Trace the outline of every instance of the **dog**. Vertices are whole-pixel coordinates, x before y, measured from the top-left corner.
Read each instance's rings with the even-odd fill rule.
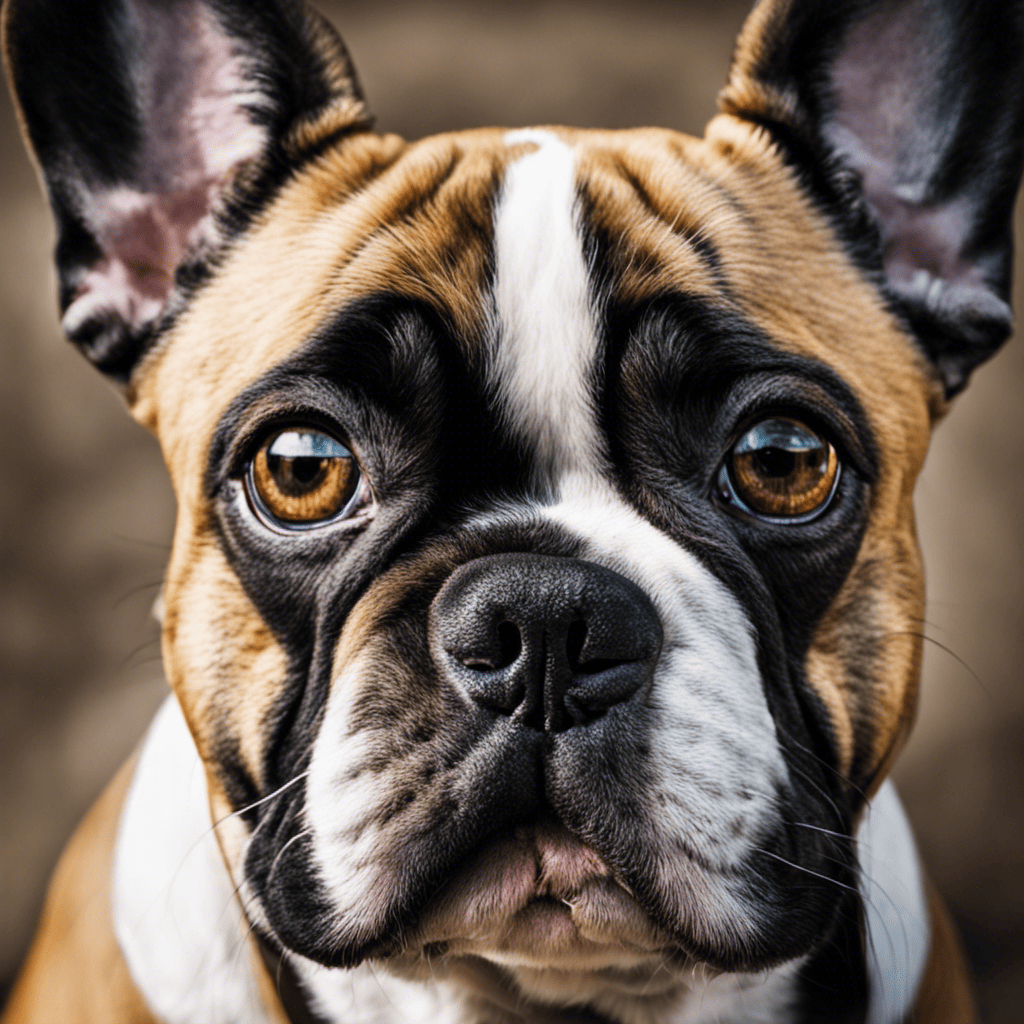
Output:
[[[483,129],[409,142],[377,133],[343,42],[300,0],[6,0],[3,44],[12,87],[55,214],[63,330],[160,440],[180,508],[161,604],[164,664],[173,690],[137,751],[81,825],[58,866],[38,934],[4,1016],[8,1024],[74,1023],[689,1024],[708,1021],[960,1024],[975,1016],[957,935],[919,863],[911,830],[887,774],[910,728],[917,698],[924,588],[911,499],[931,431],[976,367],[1010,334],[1011,213],[1024,161],[1024,5],[1016,0],[759,0],[742,30],[717,114],[700,140],[668,130]]]

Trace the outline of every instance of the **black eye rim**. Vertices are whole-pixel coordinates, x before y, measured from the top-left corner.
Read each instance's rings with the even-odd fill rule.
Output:
[[[306,420],[284,420],[265,425],[246,447],[247,452],[241,474],[236,474],[249,507],[261,525],[279,535],[290,536],[319,531],[345,524],[354,527],[363,525],[371,519],[374,502],[373,491],[359,457],[352,444],[338,436],[339,432],[314,421]],[[349,452],[355,463],[358,479],[351,498],[337,513],[325,518],[306,522],[283,520],[270,510],[260,495],[255,479],[255,464],[258,453],[268,444],[285,432],[304,432],[324,434]],[[363,517],[353,513],[357,507],[369,513]]]
[[[816,417],[792,410],[774,409],[747,416],[733,433],[713,477],[712,498],[714,504],[728,514],[756,523],[789,527],[805,525],[820,520],[833,505],[844,473],[844,452],[828,431],[819,425]],[[837,461],[835,477],[827,495],[817,507],[809,512],[786,516],[772,516],[754,510],[740,497],[730,470],[730,461],[737,445],[754,427],[772,420],[789,420],[818,437],[835,452]]]

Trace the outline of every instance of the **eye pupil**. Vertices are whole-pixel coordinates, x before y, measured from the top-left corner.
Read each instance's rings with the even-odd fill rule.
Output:
[[[753,461],[757,471],[763,476],[773,478],[784,478],[789,476],[793,473],[797,463],[798,454],[781,448],[767,447],[753,453]]]
[[[299,458],[291,461],[291,474],[299,483],[308,485],[320,475],[324,467],[326,460],[309,458]]]
[[[300,493],[316,483],[327,467],[328,460],[314,457],[303,457],[289,458],[278,456],[268,452],[267,465],[269,470],[282,490],[287,493]]]

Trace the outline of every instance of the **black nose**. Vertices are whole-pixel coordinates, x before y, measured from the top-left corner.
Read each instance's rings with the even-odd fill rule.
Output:
[[[577,559],[529,554],[505,554],[475,559],[455,571],[433,601],[430,613],[430,636],[433,658],[444,676],[482,706],[514,718],[535,729],[558,731],[591,721],[643,688],[651,680],[662,643],[662,627],[650,599],[638,586],[612,570]]]

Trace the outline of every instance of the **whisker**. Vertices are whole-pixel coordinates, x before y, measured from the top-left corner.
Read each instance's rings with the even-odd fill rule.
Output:
[[[368,959],[365,964],[381,993],[390,1007],[397,1012],[397,1008],[394,1004],[391,998],[381,983],[375,971],[374,970],[371,962]]]
[[[983,682],[980,676],[966,661],[950,648],[922,631],[909,630],[893,631],[878,635],[876,639],[883,640],[903,636],[913,636],[932,644],[954,659],[961,667],[965,669],[972,679],[979,687],[989,700],[995,703],[995,699],[993,695]]]
[[[806,771],[794,764],[790,764],[789,767],[803,778],[808,785],[819,793],[829,805],[831,807],[840,823],[845,824],[847,819],[829,793]]]
[[[119,670],[123,670],[129,666],[137,656],[151,647],[159,644],[161,639],[159,635],[147,640],[141,643],[131,650],[124,658],[119,667]],[[149,658],[145,662],[136,662],[136,665],[148,663]],[[160,660],[158,658],[150,660]]]
[[[867,794],[855,784],[848,777],[838,770],[816,752],[802,743],[786,731],[777,726],[777,730],[786,737],[787,741],[823,767],[863,799],[867,801]]]
[[[850,836],[844,833],[838,832],[821,827],[806,823],[792,821],[788,821],[787,824],[816,831],[830,836],[845,840],[850,839]]]
[[[245,806],[225,815],[212,825],[214,829],[231,819],[243,815],[275,798],[310,774],[307,768],[271,793]]]
[[[154,582],[148,582],[135,587],[131,588],[117,599],[112,606],[112,611],[120,608],[123,604],[134,596],[148,590],[159,588],[163,582],[162,578]]]
[[[143,538],[114,533],[110,536],[117,541],[156,549],[164,552],[170,554],[173,545],[165,541],[155,541]]]
[[[808,868],[790,861],[768,850],[758,847],[753,847],[754,850],[764,855],[772,858],[794,869],[818,878],[835,886],[853,893],[859,897],[861,896],[860,890]]]
[[[271,884],[273,875],[279,863],[286,852],[293,843],[312,833],[312,828],[307,828],[300,831],[283,845],[280,851],[276,855],[267,876],[266,888],[269,889]]]

